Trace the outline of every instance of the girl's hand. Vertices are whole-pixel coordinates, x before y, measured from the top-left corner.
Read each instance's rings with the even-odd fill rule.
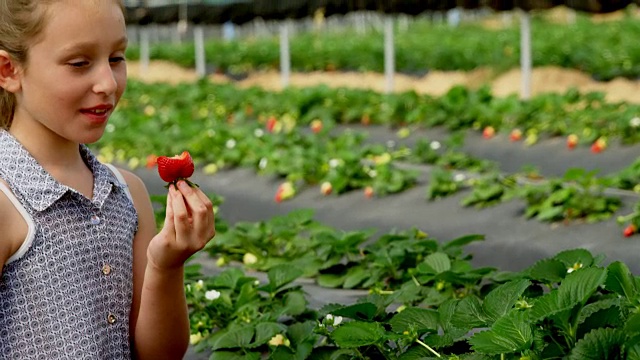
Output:
[[[200,250],[215,236],[215,229],[213,205],[207,196],[197,187],[190,187],[186,182],[181,180],[176,186],[170,185],[167,199],[166,218],[162,229],[150,242],[147,252],[148,264],[159,270],[169,270],[181,267],[187,259]]]

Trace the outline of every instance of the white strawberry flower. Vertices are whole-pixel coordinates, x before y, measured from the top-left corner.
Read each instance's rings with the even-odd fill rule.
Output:
[[[225,148],[232,149],[236,146],[236,141],[233,139],[229,139],[229,141],[228,139],[225,145],[227,147]]]
[[[263,137],[264,133],[264,131],[260,128],[258,128],[254,130],[254,136],[258,138],[259,138]]]
[[[571,268],[570,266],[567,270],[567,273],[571,273],[583,267],[583,264],[581,263],[575,263]]]
[[[258,166],[261,170],[265,169],[268,163],[268,159],[263,157],[263,158],[260,159]]]
[[[330,159],[328,164],[330,168],[335,168],[341,165],[341,161],[342,160],[333,158],[334,159]]]
[[[218,291],[214,290],[210,290],[206,292],[205,293],[205,298],[208,300],[212,301],[218,299],[221,295],[222,294]]]
[[[441,147],[441,143],[438,141],[432,141],[430,144],[430,148],[433,150],[439,150]]]
[[[340,324],[342,322],[343,318],[340,316],[335,316],[331,314],[327,314],[325,317],[326,321],[331,325],[336,326]]]
[[[630,126],[634,128],[640,127],[640,117],[633,117],[630,121]]]
[[[465,180],[466,180],[466,176],[464,174],[460,173],[454,175],[454,181],[457,182],[461,182]]]
[[[194,287],[198,290],[200,290],[204,288],[204,281],[202,280],[198,280],[195,285]]]

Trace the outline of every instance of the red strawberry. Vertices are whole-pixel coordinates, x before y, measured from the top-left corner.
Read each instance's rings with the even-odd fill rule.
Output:
[[[624,229],[623,234],[625,237],[629,237],[636,233],[638,229],[637,228],[634,224],[630,224]]]
[[[311,122],[310,127],[313,133],[318,133],[322,130],[323,126],[322,120],[316,119]]]
[[[522,136],[522,131],[519,129],[513,129],[510,134],[510,141],[515,142],[521,140]]]
[[[146,167],[148,168],[152,168],[156,166],[157,162],[158,156],[154,154],[151,154],[147,156],[146,161]]]
[[[179,180],[185,180],[190,186],[198,186],[187,179],[194,173],[194,164],[191,156],[188,151],[184,151],[182,154],[171,157],[163,156],[159,156],[157,159],[158,171],[160,178],[169,184],[173,183],[174,184]]]
[[[267,121],[266,126],[267,131],[271,133],[274,132],[275,129],[278,122],[278,121],[275,117],[271,116],[272,117],[269,117]]]
[[[606,141],[602,138],[598,138],[592,145],[591,148],[591,152],[594,153],[599,153],[606,149],[607,145]]]
[[[321,185],[321,193],[324,195],[328,195],[332,193],[333,187],[332,189],[332,184],[329,182],[323,182]]]
[[[373,187],[369,186],[366,186],[364,189],[364,194],[366,198],[372,198],[374,195],[374,191]]]
[[[577,146],[578,142],[578,136],[574,134],[570,134],[567,138],[567,145],[568,149],[572,150]]]
[[[495,134],[495,130],[492,126],[488,126],[483,129],[483,131],[482,136],[486,139],[491,139]]]

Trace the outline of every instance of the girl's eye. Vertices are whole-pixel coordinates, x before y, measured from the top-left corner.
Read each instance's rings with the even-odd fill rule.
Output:
[[[109,59],[109,62],[112,63],[120,63],[125,61],[125,58],[123,57],[113,57]]]
[[[87,61],[78,61],[76,62],[71,62],[67,65],[74,67],[75,68],[80,68],[88,65],[90,63]]]

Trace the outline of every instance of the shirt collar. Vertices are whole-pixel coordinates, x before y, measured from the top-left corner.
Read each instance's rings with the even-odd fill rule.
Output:
[[[22,145],[18,140],[5,130],[0,130],[0,174],[14,192],[21,195],[20,197],[36,211],[42,211],[48,208],[68,192],[76,193],[76,191],[53,178]],[[94,183],[92,203],[100,208],[114,186],[121,187],[115,175],[105,166],[99,162],[86,145],[81,144],[79,150],[83,159],[94,176]]]

